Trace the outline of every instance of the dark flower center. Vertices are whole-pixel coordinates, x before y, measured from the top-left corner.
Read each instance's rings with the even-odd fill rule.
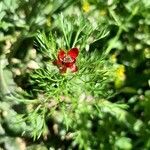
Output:
[[[72,63],[73,61],[73,59],[69,56],[68,55],[64,57],[63,60],[64,63]]]

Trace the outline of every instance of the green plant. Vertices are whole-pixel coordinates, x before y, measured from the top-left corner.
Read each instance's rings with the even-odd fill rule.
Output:
[[[0,59],[0,148],[5,149],[34,149],[106,149],[121,149],[125,150],[136,149],[141,149],[148,150],[150,146],[149,113],[149,73],[149,7],[149,2],[144,0],[122,1],[118,0],[104,1],[89,0],[77,1],[39,1],[29,0],[27,1],[10,0],[0,2],[0,17],[1,21],[0,26],[1,31],[0,36],[0,48],[2,49]],[[33,8],[33,4],[38,7]]]

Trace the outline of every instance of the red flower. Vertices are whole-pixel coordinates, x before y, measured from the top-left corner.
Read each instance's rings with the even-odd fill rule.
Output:
[[[78,55],[79,51],[78,48],[73,48],[71,49],[66,53],[64,50],[60,50],[58,53],[58,59],[53,62],[53,64],[57,66],[59,69],[61,73],[66,73],[68,67],[71,71],[72,72],[76,72],[78,69],[76,65],[75,66],[76,59]]]

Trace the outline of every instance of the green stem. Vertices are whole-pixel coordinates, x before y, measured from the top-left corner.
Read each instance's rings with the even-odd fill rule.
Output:
[[[77,42],[79,35],[83,30],[86,26],[85,24],[82,29],[81,27],[81,30],[78,30],[77,35],[76,33],[75,39],[72,46],[73,48]]]
[[[105,52],[105,56],[107,56],[110,52],[114,45],[115,43],[116,45],[116,43],[119,38],[121,34],[123,29],[120,27],[116,35],[110,42]]]
[[[70,47],[69,44],[67,37],[67,36],[64,26],[64,21],[62,13],[61,16],[61,21],[60,19],[61,23],[61,24],[63,32],[67,46],[69,48]]]

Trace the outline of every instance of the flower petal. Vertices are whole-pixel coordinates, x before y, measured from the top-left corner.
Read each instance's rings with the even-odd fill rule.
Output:
[[[74,64],[73,65],[69,67],[71,71],[71,72],[75,72],[78,71],[78,67]]]
[[[58,59],[62,61],[63,61],[63,60],[66,55],[65,51],[61,50],[58,52]]]
[[[70,68],[71,67],[73,66],[74,62],[70,63],[66,63],[64,64],[65,66]]]
[[[61,73],[66,73],[67,69],[67,67],[63,65],[59,67],[60,74]]]
[[[79,52],[78,48],[73,48],[69,50],[67,54],[74,59],[76,59],[76,57],[77,57]]]
[[[59,67],[59,66],[63,65],[62,62],[62,60],[61,62],[58,58],[58,60],[53,61],[53,64]]]

